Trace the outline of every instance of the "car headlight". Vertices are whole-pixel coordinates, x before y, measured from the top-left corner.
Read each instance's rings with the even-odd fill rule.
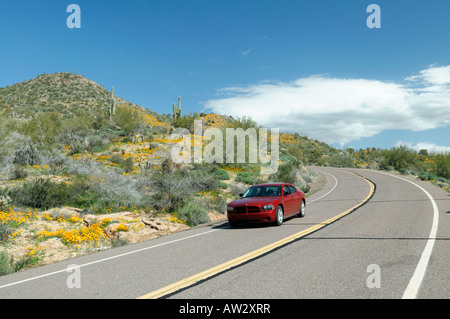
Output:
[[[229,212],[234,210],[234,207],[230,206],[227,206],[227,211],[229,211]]]
[[[273,210],[274,208],[273,204],[268,204],[270,205],[264,205],[262,208],[262,210]]]

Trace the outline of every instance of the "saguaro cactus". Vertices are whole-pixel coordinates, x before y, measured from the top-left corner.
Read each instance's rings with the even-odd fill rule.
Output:
[[[178,105],[179,106],[175,107],[175,103],[173,103],[173,110],[174,126],[176,125],[177,121],[181,116],[181,97],[179,97],[178,100]]]
[[[115,113],[117,105],[117,100],[114,94],[114,87],[112,87],[111,98],[111,103],[108,109],[108,114],[111,119],[112,117]]]

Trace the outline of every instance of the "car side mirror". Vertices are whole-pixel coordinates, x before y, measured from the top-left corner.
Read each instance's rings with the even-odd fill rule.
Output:
[[[243,195],[245,194],[241,193],[240,192],[239,197],[243,197]]]

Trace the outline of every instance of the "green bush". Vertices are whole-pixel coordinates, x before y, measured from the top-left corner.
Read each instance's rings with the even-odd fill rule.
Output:
[[[3,251],[0,251],[0,276],[6,275],[10,273],[14,272],[14,260],[13,256],[10,256],[7,252]]]
[[[40,163],[39,153],[37,149],[34,144],[30,143],[27,144],[19,145],[17,149],[16,149],[14,153],[13,164],[24,165],[22,166],[31,165],[35,165]]]
[[[229,180],[230,178],[230,176],[228,172],[227,171],[216,168],[214,172],[219,179],[220,180]]]
[[[312,173],[310,172],[303,173],[300,168],[302,163],[297,159],[293,159],[293,160],[286,162],[279,166],[278,171],[270,177],[272,181],[281,182],[285,182],[290,183],[296,185],[299,181],[299,175],[302,176],[304,175],[305,180],[307,179],[312,181],[312,176],[311,178]]]
[[[249,128],[256,128],[256,129],[261,127],[258,123],[247,116],[242,116],[244,117],[239,117],[233,122],[230,125],[231,128],[241,128],[245,130]]]
[[[74,206],[87,209],[97,213],[103,213],[112,210],[121,211],[125,208],[134,208],[145,207],[151,204],[151,197],[146,193],[152,186],[152,179],[135,178],[131,176],[125,176],[115,170],[105,169],[100,164],[93,161],[85,160],[68,160],[62,165],[61,170],[65,174],[78,176],[68,185],[71,193],[68,201]]]
[[[418,163],[418,156],[415,151],[411,150],[404,146],[399,146],[393,148],[389,150],[385,150],[382,154],[383,154],[383,158],[380,163],[380,168],[386,170],[390,167],[398,171],[403,168],[405,169],[409,169],[413,167],[420,167],[420,163]]]
[[[192,171],[187,173],[181,174],[185,177],[183,178],[189,179],[191,183],[193,188],[197,191],[204,190],[202,191],[216,190],[219,186],[219,181],[215,174],[206,171],[198,170],[194,170]]]
[[[287,162],[279,166],[278,171],[270,178],[274,181],[280,182],[284,182],[294,184],[297,182],[297,174],[298,166],[293,162]]]
[[[337,167],[354,167],[355,160],[355,156],[353,154],[346,151],[335,153],[329,157],[328,161],[330,166]]]
[[[189,114],[183,115],[179,118],[177,120],[175,124],[175,127],[180,128],[184,128],[188,129],[192,134],[194,130],[194,121],[200,116],[196,113],[191,113]]]
[[[260,179],[258,175],[256,173],[248,172],[239,172],[236,177],[235,179],[237,182],[241,182],[249,185],[253,185],[257,183]]]
[[[177,213],[178,219],[185,221],[188,225],[193,226],[210,221],[210,217],[209,216],[204,208],[192,202],[187,202]]]
[[[219,188],[224,189],[228,189],[229,185],[221,181],[219,183]]]
[[[447,179],[450,179],[450,154],[438,154],[434,156],[434,168],[433,170],[436,175]]]
[[[124,170],[124,172],[128,173],[132,172],[134,168],[134,164],[132,158],[123,159],[122,157],[116,154],[115,154],[110,158],[110,162],[116,164]]]
[[[419,180],[420,179],[425,181],[432,180],[436,180],[437,178],[438,177],[434,174],[429,172],[426,172],[422,171],[418,173]]]
[[[0,223],[0,243],[8,241],[9,237],[11,236],[13,232],[11,228],[8,224],[4,223]]]
[[[14,189],[10,192],[10,196],[13,202],[17,205],[22,206],[26,206],[36,208],[42,208],[46,209],[49,208],[49,198],[50,190],[54,183],[49,180],[42,178],[38,178],[30,182],[24,183],[21,188]]]
[[[15,205],[44,209],[66,205],[70,206],[74,206],[82,208],[86,208],[95,204],[99,197],[99,195],[91,185],[88,185],[85,179],[81,178],[76,179],[73,183],[68,184],[64,183],[56,183],[46,179],[38,178],[32,181],[24,183],[22,187],[16,188],[9,191],[10,197]]]
[[[135,109],[131,107],[121,105],[117,108],[112,120],[127,134],[137,131],[140,127],[144,126],[144,122],[142,117],[140,113]]]
[[[2,194],[5,192],[3,191],[1,191],[0,194],[0,210],[5,209],[9,206],[11,202],[11,198],[6,194]]]

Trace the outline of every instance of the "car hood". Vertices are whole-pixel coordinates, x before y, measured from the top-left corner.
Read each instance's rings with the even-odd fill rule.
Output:
[[[282,197],[278,196],[271,196],[269,197],[258,197],[242,198],[231,202],[227,205],[234,207],[243,206],[255,206],[266,205],[274,202],[280,199]]]

